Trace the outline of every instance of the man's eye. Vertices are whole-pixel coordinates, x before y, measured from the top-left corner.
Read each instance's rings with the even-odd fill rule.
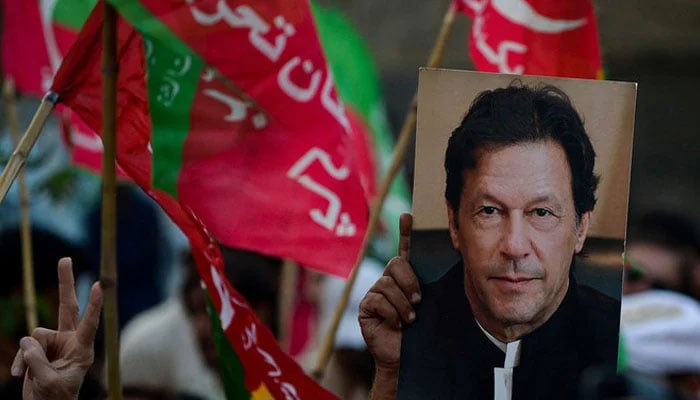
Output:
[[[482,212],[487,215],[491,215],[496,214],[498,210],[496,209],[498,208],[490,206],[486,206],[482,208]]]
[[[536,208],[534,211],[535,215],[539,217],[544,217],[548,215],[552,215],[552,214],[549,210],[542,208]]]

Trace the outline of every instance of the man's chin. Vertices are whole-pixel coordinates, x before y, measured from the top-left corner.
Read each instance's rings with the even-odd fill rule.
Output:
[[[536,317],[537,313],[533,311],[534,307],[529,307],[521,303],[511,307],[504,307],[496,309],[493,313],[496,320],[506,327],[518,325],[526,325],[531,324]]]

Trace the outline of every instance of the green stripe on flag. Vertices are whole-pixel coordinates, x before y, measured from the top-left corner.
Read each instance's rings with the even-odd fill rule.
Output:
[[[148,98],[152,128],[151,144],[153,151],[153,185],[177,198],[177,183],[182,164],[182,150],[191,126],[190,119],[192,105],[204,64],[200,58],[193,54],[180,55],[165,47],[157,40],[144,35],[144,50],[146,54]]]
[[[199,80],[205,64],[201,58],[197,55],[183,42],[158,18],[145,8],[140,2],[131,0],[108,0],[126,20],[134,26],[144,36],[144,43],[149,42],[153,44],[152,49],[146,48],[147,58],[149,104],[153,128],[151,144],[153,152],[153,186],[179,198],[177,191],[177,184],[182,165],[182,153],[185,141],[190,129],[190,111]],[[188,62],[190,68],[183,69]],[[175,97],[170,99],[176,89]]]
[[[159,18],[154,15],[138,1],[132,0],[106,0],[112,4],[125,19],[140,32],[145,35],[152,38],[156,38],[164,45],[177,54],[181,55],[192,54],[196,54],[173,33]]]
[[[90,13],[96,4],[98,0],[57,0],[52,15],[54,23],[73,30],[79,31],[87,19]],[[36,0],[28,0],[31,1],[38,1]]]
[[[383,108],[383,101],[378,82],[378,75],[372,62],[371,56],[364,41],[347,20],[339,11],[319,6],[312,1],[312,11],[321,42],[328,62],[332,70],[335,83],[344,102],[349,104],[363,116],[373,131],[382,131],[390,134],[388,123],[376,120],[373,125],[369,117],[377,107]]]
[[[244,373],[244,368],[234,349],[232,347],[221,326],[220,320],[208,294],[206,294],[207,298],[207,308],[210,318],[212,333],[219,358],[219,366],[221,377],[224,387],[226,398],[230,400],[235,399],[239,399],[243,400],[250,399],[252,396],[245,386]]]

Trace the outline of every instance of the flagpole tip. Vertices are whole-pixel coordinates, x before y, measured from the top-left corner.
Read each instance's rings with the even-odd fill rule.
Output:
[[[59,94],[55,92],[51,91],[50,91],[46,93],[43,99],[44,100],[52,103],[53,104],[57,104],[57,103],[59,99]]]

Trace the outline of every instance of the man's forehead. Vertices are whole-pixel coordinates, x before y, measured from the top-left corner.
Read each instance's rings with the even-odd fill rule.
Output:
[[[565,148],[560,143],[555,140],[547,137],[546,139],[521,141],[510,143],[488,143],[480,145],[472,151],[474,165],[468,166],[462,171],[463,175],[468,171],[476,169],[483,165],[485,160],[492,160],[497,153],[503,154],[507,155],[507,159],[515,162],[522,161],[531,160],[532,151],[534,148],[538,159],[548,158],[566,161],[562,164],[571,181],[571,168]]]
[[[522,140],[497,142],[488,142],[482,143],[472,149],[473,158],[477,163],[482,157],[508,149],[525,149],[534,147],[538,147],[542,148],[547,147],[552,147],[557,148],[566,156],[566,152],[561,143],[554,139],[546,137],[547,138],[535,139],[532,140],[523,138]]]
[[[549,140],[543,140],[534,142],[522,142],[497,146],[483,146],[474,153],[476,163],[474,167],[465,169],[462,174],[464,182],[462,195],[467,197],[495,200],[505,197],[514,197],[523,202],[555,202],[564,203],[567,199],[573,203],[572,178],[568,161],[563,147],[555,141]]]

